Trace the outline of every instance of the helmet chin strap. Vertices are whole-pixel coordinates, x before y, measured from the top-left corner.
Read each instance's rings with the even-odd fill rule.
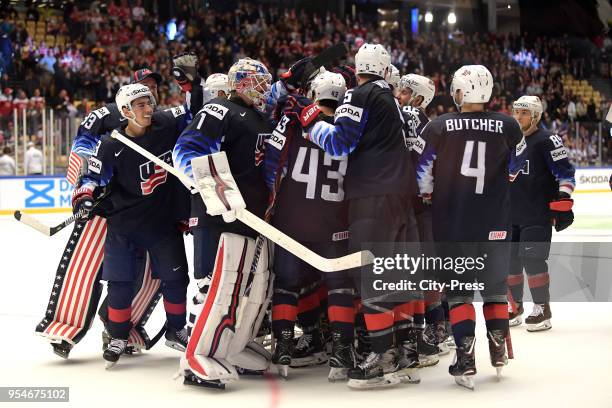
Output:
[[[135,113],[130,109],[130,113],[135,117],[131,118],[128,118],[128,121],[132,122],[134,124],[138,127],[141,128],[145,128],[146,126],[141,125],[137,122]]]

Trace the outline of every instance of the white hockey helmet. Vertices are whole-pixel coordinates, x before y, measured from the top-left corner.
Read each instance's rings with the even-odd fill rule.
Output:
[[[234,63],[229,70],[228,75],[228,83],[230,91],[234,91],[241,94],[252,102],[254,107],[261,112],[265,112],[266,101],[270,91],[272,77],[265,65],[259,61],[249,58],[243,58]]]
[[[390,64],[388,73],[387,78],[388,76],[387,81],[391,87],[392,87],[394,92],[398,92],[399,91],[400,79],[400,74],[399,70],[395,65],[391,64]]]
[[[481,104],[488,103],[491,97],[493,88],[493,77],[487,68],[482,65],[466,65],[457,70],[453,76],[451,84],[451,94],[456,105],[460,107],[465,103],[479,103]],[[460,106],[455,99],[456,91],[460,89],[464,95]]]
[[[214,73],[209,76],[205,81],[206,85],[209,89],[214,95],[214,97],[217,97],[219,91],[223,91],[229,97],[230,91],[228,81],[228,77],[226,74],[218,73]]]
[[[419,106],[424,109],[431,103],[435,94],[435,85],[433,81],[427,77],[415,74],[408,74],[401,77],[399,88],[401,90],[410,89],[412,93],[409,103],[411,102],[419,96],[422,96],[423,100]]]
[[[512,106],[513,111],[520,110],[527,110],[531,112],[532,118],[539,120],[543,112],[543,106],[541,101],[539,97],[537,96],[524,95],[515,101]]]
[[[340,74],[324,71],[317,75],[311,82],[306,96],[316,102],[322,100],[326,100],[341,101],[347,89],[345,81],[342,75]]]
[[[155,99],[150,89],[145,85],[138,83],[124,85],[119,88],[115,97],[115,102],[122,117],[134,122],[137,126],[142,127],[135,119],[135,115],[132,106],[134,100],[144,97],[148,97],[153,108],[155,110],[156,103]],[[127,116],[123,110],[124,106],[131,115]]]
[[[390,63],[390,56],[386,49],[380,44],[364,43],[359,49],[355,56],[355,71],[356,75],[363,74],[369,74],[378,76],[382,78],[386,78]]]

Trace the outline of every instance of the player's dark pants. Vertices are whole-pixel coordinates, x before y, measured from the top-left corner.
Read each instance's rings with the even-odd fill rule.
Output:
[[[445,319],[444,309],[442,305],[442,292],[432,290],[428,290],[423,292],[424,298],[424,314],[420,314],[417,310],[413,318],[414,327],[424,327],[426,319],[428,324],[434,324]],[[413,199],[413,203],[418,227],[419,241],[423,243],[433,243],[432,211],[431,206],[423,203],[422,198],[417,196]],[[427,256],[434,256],[435,252],[432,245],[423,245],[423,253]],[[428,271],[426,279],[438,281],[438,277],[435,271]]]
[[[354,288],[348,272],[344,271],[327,273],[322,273],[279,246],[275,246],[274,271],[275,276],[272,314],[274,335],[278,337],[282,330],[292,329],[295,323],[298,311],[298,300],[300,289],[311,286],[312,290],[300,299],[302,310],[301,323],[313,326],[317,317],[314,313],[309,314],[306,312],[318,309],[321,296],[317,291],[317,282],[323,278],[327,291],[328,313],[331,329],[341,332],[344,337],[353,338],[354,316]],[[302,243],[315,252],[325,257],[332,258],[343,256],[347,254],[347,241],[337,241],[321,243]],[[312,327],[304,327],[306,333]]]
[[[418,241],[416,221],[409,196],[393,194],[353,199],[348,201],[349,215],[349,253],[368,249],[372,250],[377,257],[394,257],[397,248],[386,244],[386,250],[381,252],[379,248],[374,249],[372,244],[383,243],[414,242]],[[382,353],[390,349],[393,345],[393,330],[395,319],[394,308],[402,306],[381,296],[371,297],[362,290],[362,308],[365,322],[372,345],[372,350],[378,353]],[[359,290],[361,286],[361,281],[359,273],[355,273],[355,286]]]
[[[135,290],[134,283],[138,272],[143,266],[146,260],[146,251],[150,256],[152,267],[152,276],[161,280],[161,291],[164,298],[164,306],[170,331],[182,329],[186,322],[186,295],[188,283],[188,268],[185,253],[183,236],[178,231],[155,237],[139,238],[127,236],[116,233],[109,227],[105,244],[105,258],[102,275],[102,279],[108,281],[108,329],[111,337],[116,338],[127,339],[132,324],[131,319],[131,305]]]
[[[529,287],[534,303],[545,303],[550,301],[549,284],[549,277],[547,260],[549,256],[552,233],[552,225],[539,225],[519,226],[515,225],[512,229],[512,252],[510,274],[508,277],[508,283],[514,302],[522,302],[523,298],[523,269],[527,275]]]
[[[221,223],[211,223],[207,225],[194,227],[191,230],[194,237],[194,279],[201,279],[212,274],[216,257],[217,249],[221,234],[225,232],[237,234],[253,238],[255,239],[258,235],[255,231],[238,221],[230,223],[223,223],[221,220]]]
[[[487,330],[498,329],[508,333],[507,280],[510,258],[510,243],[503,241],[498,242],[472,243],[453,242],[449,243],[439,243],[436,247],[436,253],[443,258],[451,257],[456,260],[462,258],[481,259],[484,268],[456,268],[452,270],[445,270],[440,273],[441,280],[447,285],[446,293],[449,305],[449,312],[452,329],[456,344],[461,344],[462,337],[475,335],[475,312],[473,304],[474,289],[458,284],[472,284],[476,282],[482,285],[480,292],[484,302],[483,309]]]

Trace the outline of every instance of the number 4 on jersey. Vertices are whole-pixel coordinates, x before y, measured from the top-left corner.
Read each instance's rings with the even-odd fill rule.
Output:
[[[474,145],[474,141],[466,141],[466,143],[461,168],[461,174],[467,177],[472,177],[476,178],[475,194],[483,194],[485,178],[485,164],[486,142],[478,142],[477,153],[477,167],[470,167],[472,160]]]

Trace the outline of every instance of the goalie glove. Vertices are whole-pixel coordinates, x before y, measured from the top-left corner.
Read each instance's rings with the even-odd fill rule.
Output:
[[[572,210],[573,206],[573,199],[571,199],[569,194],[562,192],[560,192],[557,199],[549,203],[549,207],[551,211],[552,215],[552,222],[557,232],[564,230],[572,224],[574,220],[574,215]]]
[[[198,77],[197,70],[198,57],[193,53],[185,53],[174,56],[172,61],[173,63],[172,74],[181,87],[182,89],[189,84],[189,85]]]
[[[74,190],[72,194],[72,200],[73,214],[80,214],[80,220],[88,220],[93,218],[93,210],[94,204],[93,193],[93,189],[90,185],[85,185]]]

